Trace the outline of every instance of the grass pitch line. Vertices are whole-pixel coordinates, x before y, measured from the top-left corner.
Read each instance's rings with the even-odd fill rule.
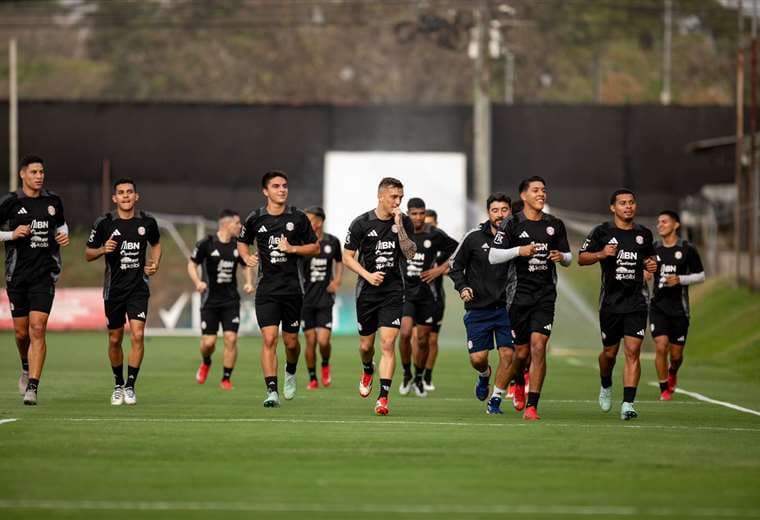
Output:
[[[428,505],[400,505],[378,504],[356,505],[332,504],[300,504],[280,503],[266,504],[247,502],[188,502],[154,501],[28,500],[0,500],[0,509],[7,509],[95,511],[118,511],[129,510],[152,511],[208,511],[231,512],[328,513],[358,514],[365,513],[416,514],[517,514],[564,517],[569,516],[635,517],[650,516],[683,518],[688,517],[723,518],[760,518],[760,509],[694,507],[679,509],[667,507],[550,505],[543,506],[511,505],[504,504],[484,506]]]
[[[758,411],[740,406],[729,402],[716,400],[708,397],[702,394],[681,389],[682,388],[676,388],[675,392],[689,396],[700,401],[725,407],[738,411],[758,416],[760,416],[760,411]],[[650,382],[650,386],[659,386],[659,382]]]
[[[8,419],[0,419],[0,425],[5,424],[16,422],[18,420],[15,418],[10,418]]]

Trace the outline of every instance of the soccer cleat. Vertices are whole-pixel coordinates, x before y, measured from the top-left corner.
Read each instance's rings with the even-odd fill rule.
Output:
[[[331,371],[330,366],[331,365],[321,366],[322,384],[325,387],[329,387],[331,384]]]
[[[31,389],[27,388],[24,394],[23,401],[24,405],[31,405],[29,406],[37,405],[37,389]]]
[[[530,406],[525,409],[525,411],[523,417],[524,420],[529,421],[535,421],[540,420],[540,416],[537,414],[537,410],[535,406]]]
[[[475,394],[477,399],[481,401],[485,401],[488,396],[489,390],[489,377],[482,377],[478,376],[475,388]]]
[[[115,386],[111,398],[111,406],[119,406],[124,404],[124,388],[121,386]]]
[[[429,382],[423,381],[423,386],[426,391],[429,392],[435,391],[436,389],[435,385],[431,382]]]
[[[201,363],[196,373],[196,380],[198,384],[204,384],[207,379],[210,367],[210,365],[206,365],[203,363]]]
[[[314,379],[312,381],[311,379],[307,385],[307,390],[316,390],[319,388],[319,384],[318,380]]]
[[[512,382],[508,385],[506,397],[509,399],[513,398],[514,396],[514,392],[515,384],[516,383]]]
[[[413,379],[411,375],[404,375],[402,382],[399,386],[399,391],[400,395],[405,396],[409,394],[412,388]]]
[[[29,379],[29,372],[22,370],[21,374],[19,378],[18,383],[19,394],[23,396],[25,393],[28,385]]]
[[[222,390],[229,391],[233,390],[234,387],[229,379],[223,379],[220,383],[220,387]]]
[[[525,390],[525,386],[521,385],[515,385],[514,393],[513,398],[513,405],[516,411],[522,411],[525,407],[526,403]]]
[[[375,414],[382,416],[388,415],[389,412],[388,407],[388,397],[380,397],[377,401],[375,407]]]
[[[672,393],[674,392],[677,386],[677,374],[673,374],[669,372],[667,380],[668,386],[668,390]]]
[[[627,421],[638,417],[638,415],[634,408],[632,403],[623,402],[621,408],[621,419]]]
[[[496,396],[492,396],[489,400],[487,404],[486,413],[490,415],[503,414],[503,412],[500,407],[501,405],[502,399]]]
[[[279,397],[278,392],[274,391],[267,391],[267,396],[263,403],[265,408],[272,408],[279,407],[280,405]]]
[[[669,389],[665,389],[667,390],[662,391],[660,396],[660,400],[663,401],[670,401],[672,398],[673,392]]]
[[[285,378],[283,392],[285,400],[291,400],[295,397],[296,391],[296,375],[285,372]]]
[[[598,401],[600,408],[603,412],[609,412],[611,409],[612,387],[607,388],[601,387],[599,394]]]
[[[364,398],[368,397],[371,391],[373,379],[373,375],[369,374],[363,373],[359,385],[359,392],[360,396]]]
[[[424,387],[422,381],[418,381],[413,384],[416,396],[419,397],[423,398],[427,397],[427,392]]]
[[[137,405],[137,400],[134,388],[132,387],[124,387],[124,403],[128,405]]]

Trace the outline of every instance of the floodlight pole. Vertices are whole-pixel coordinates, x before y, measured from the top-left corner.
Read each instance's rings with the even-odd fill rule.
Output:
[[[17,190],[18,184],[18,103],[17,80],[17,42],[15,38],[9,39],[9,191],[13,192]]]
[[[750,290],[756,290],[756,272],[755,265],[757,242],[757,183],[757,145],[756,141],[757,97],[757,52],[758,48],[757,35],[757,0],[753,0],[751,54],[751,72],[750,85],[751,101],[750,124],[750,170],[747,177],[747,214],[748,228],[749,284]]]
[[[671,90],[672,49],[672,0],[664,0],[664,34],[663,57],[663,83],[660,97],[662,104],[668,106],[671,102],[672,97]]]
[[[735,273],[737,284],[741,284],[741,258],[742,224],[742,185],[743,169],[742,165],[744,142],[744,123],[743,119],[744,103],[744,67],[743,12],[742,0],[737,0],[737,48],[736,71],[736,134],[735,157],[735,183],[737,196],[734,211],[734,234],[735,256]]]
[[[491,188],[491,104],[489,95],[490,77],[488,46],[489,27],[490,21],[488,1],[481,1],[475,10],[477,54],[475,58],[473,122],[474,120],[474,180],[473,191],[476,204],[483,204],[490,194]]]

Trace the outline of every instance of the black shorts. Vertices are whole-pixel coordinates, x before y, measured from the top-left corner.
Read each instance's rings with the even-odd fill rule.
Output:
[[[216,335],[221,324],[223,332],[238,332],[240,321],[240,304],[237,302],[229,305],[210,307],[205,307],[201,309],[201,329],[203,335]]]
[[[416,325],[428,326],[432,327],[436,323],[435,319],[437,311],[435,300],[424,300],[414,301],[406,300],[403,305],[403,309],[402,313],[403,317],[412,317]]]
[[[361,336],[368,336],[374,334],[379,327],[400,328],[403,308],[403,294],[399,291],[385,294],[366,296],[360,294],[356,301],[356,307],[358,326],[358,331]]]
[[[308,307],[304,306],[302,310],[302,327],[304,331],[316,328],[321,328],[331,330],[332,328],[332,320],[333,306],[331,305],[327,307]]]
[[[680,345],[685,345],[688,334],[689,324],[689,318],[685,316],[670,316],[664,313],[655,307],[651,307],[649,316],[650,320],[650,329],[653,338],[660,336],[667,336],[671,344]]]
[[[55,293],[55,286],[53,280],[48,277],[43,277],[33,282],[25,282],[13,287],[8,287],[7,292],[10,304],[12,318],[27,317],[31,311],[40,312],[50,314]]]
[[[108,330],[113,330],[121,328],[125,325],[126,319],[132,320],[136,320],[145,322],[147,320],[149,293],[139,292],[119,300],[105,300],[104,303]]]
[[[640,311],[628,313],[612,313],[601,311],[599,314],[602,343],[605,347],[616,346],[624,336],[636,337],[640,339],[644,339],[647,322],[647,311]]]
[[[431,332],[438,334],[440,332],[442,324],[445,311],[445,301],[441,299],[436,302],[436,310],[434,316],[434,320]]]
[[[528,306],[522,306],[513,304],[509,308],[509,313],[512,330],[512,334],[516,345],[523,345],[530,344],[531,333],[538,333],[548,337],[551,335],[555,312],[555,305],[554,301],[548,301],[546,302],[538,302],[534,305]]]
[[[271,326],[278,326],[282,325],[283,332],[292,333],[298,333],[300,328],[302,304],[303,299],[301,294],[291,295],[280,295],[276,296],[262,295],[257,294],[255,301],[255,310],[258,324],[260,328]]]

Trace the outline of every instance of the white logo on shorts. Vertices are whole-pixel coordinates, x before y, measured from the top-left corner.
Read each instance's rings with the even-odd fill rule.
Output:
[[[203,329],[207,328],[207,323],[204,321],[202,321],[201,324],[201,328]]]
[[[142,312],[137,315],[137,318],[140,318],[145,319],[146,317],[145,312]]]
[[[642,329],[637,332],[638,337],[639,336],[643,336],[642,337],[645,335],[645,331],[646,330]]]
[[[400,326],[400,321],[398,318],[392,322],[392,325],[396,325]]]
[[[607,336],[605,332],[602,332],[601,335],[603,340],[606,339]]]
[[[239,317],[236,316],[232,321],[232,323],[240,323],[240,321]]]
[[[293,231],[294,227],[294,224],[291,222],[287,222],[285,227],[287,231]]]
[[[651,325],[650,323],[650,328],[653,333],[655,330],[655,325],[653,322]]]
[[[296,321],[290,324],[291,327],[298,327],[299,325],[299,321]]]
[[[678,338],[677,341],[685,341],[685,336],[682,336]]]
[[[473,342],[470,340],[468,340],[467,344],[468,346],[468,350],[472,350],[474,347]]]
[[[546,325],[545,324],[544,329],[551,331],[552,329],[552,324],[550,323]]]

